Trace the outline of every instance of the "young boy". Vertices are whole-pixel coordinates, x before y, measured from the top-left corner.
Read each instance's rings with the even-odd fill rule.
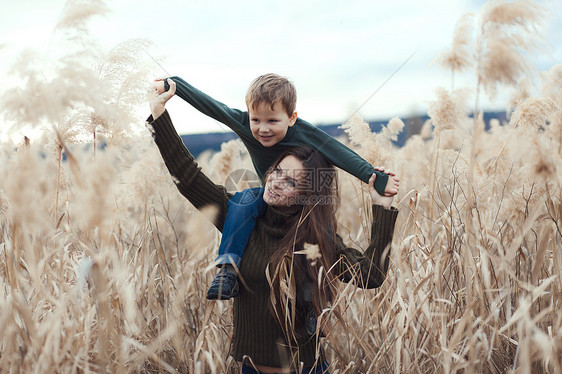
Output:
[[[323,154],[335,165],[367,183],[372,175],[376,173],[375,189],[381,196],[391,196],[397,193],[399,181],[397,177],[380,172],[350,149],[311,124],[297,117],[296,106],[296,90],[292,82],[276,74],[268,74],[257,77],[251,84],[246,95],[247,112],[231,108],[198,90],[177,76],[171,77],[166,80],[156,80],[153,87],[157,94],[169,90],[170,78],[176,86],[176,94],[201,112],[217,120],[231,128],[241,139],[248,151],[258,176],[262,181],[269,168],[283,151],[294,146],[307,145]],[[235,194],[229,202],[216,264],[221,269],[213,281],[207,293],[207,298],[224,300],[238,295],[239,289],[236,272],[256,221],[264,207],[262,188],[254,188]]]

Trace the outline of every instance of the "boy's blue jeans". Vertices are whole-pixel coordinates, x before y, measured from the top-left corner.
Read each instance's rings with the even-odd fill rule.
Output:
[[[238,192],[229,200],[227,212],[223,228],[221,242],[219,246],[216,262],[217,266],[228,264],[233,264],[239,267],[241,259],[255,226],[257,218],[264,213],[266,204],[263,199],[264,188],[252,188]]]

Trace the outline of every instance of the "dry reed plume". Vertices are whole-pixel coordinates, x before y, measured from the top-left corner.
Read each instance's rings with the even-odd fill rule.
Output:
[[[239,365],[228,356],[232,332],[231,303],[206,301],[205,292],[215,271],[212,265],[219,237],[208,219],[214,212],[198,212],[179,195],[141,119],[134,116],[135,105],[145,99],[141,86],[149,81],[142,56],[130,54],[145,45],[142,41],[130,41],[105,54],[93,51],[84,24],[86,18],[104,9],[102,2],[69,3],[58,30],[90,51],[84,55],[62,55],[48,74],[25,55],[19,73],[25,83],[3,94],[2,113],[16,131],[27,125],[46,126],[45,137],[23,142],[15,152],[11,143],[0,146],[0,258],[0,372],[146,372],[235,373]],[[327,352],[333,373],[502,373],[562,373],[562,187],[562,65],[541,74],[540,94],[515,100],[509,123],[492,122],[487,132],[480,116],[469,117],[469,98],[462,89],[439,89],[423,134],[412,136],[401,149],[390,143],[405,125],[394,118],[380,134],[372,134],[363,120],[356,118],[345,125],[355,149],[373,164],[391,167],[401,178],[401,192],[396,201],[400,210],[387,280],[378,291],[358,289],[345,283],[336,302],[344,312],[345,323],[338,323],[327,339]],[[475,44],[456,36],[454,44],[463,48],[444,60],[451,71],[475,68],[475,85],[491,93],[519,80],[531,66],[518,53],[532,41],[501,25],[530,29],[543,20],[544,10],[532,2],[490,2],[480,15],[481,31]],[[351,244],[366,248],[368,201],[364,185],[342,172],[339,179],[344,201],[338,215],[341,235]],[[202,167],[218,182],[231,170],[251,163],[236,141],[211,158],[201,158]],[[96,134],[103,136],[108,147],[94,155]]]

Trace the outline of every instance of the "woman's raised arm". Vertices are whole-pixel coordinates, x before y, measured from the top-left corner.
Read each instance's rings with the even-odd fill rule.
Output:
[[[218,213],[213,223],[222,232],[228,201],[232,195],[227,192],[225,188],[212,182],[201,170],[194,158],[187,149],[174,127],[169,114],[165,109],[165,103],[174,93],[170,90],[151,99],[150,106],[153,114],[147,120],[152,129],[153,136],[156,144],[169,171],[173,178],[180,193],[184,196],[198,209],[211,205],[218,207]]]
[[[336,247],[337,260],[336,271],[342,281],[348,282],[352,281],[361,288],[376,288],[381,286],[386,276],[389,264],[390,250],[395,224],[398,214],[398,210],[391,206],[394,196],[389,197],[381,196],[374,190],[373,185],[376,177],[374,173],[369,183],[373,201],[372,210],[373,220],[371,230],[371,241],[367,250],[363,253],[356,249],[348,247],[344,244],[342,239],[338,236],[338,241]],[[391,172],[385,171],[383,168],[375,168],[390,175],[395,175]]]

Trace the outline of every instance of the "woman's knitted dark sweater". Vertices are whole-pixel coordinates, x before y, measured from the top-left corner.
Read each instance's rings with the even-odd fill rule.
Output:
[[[277,248],[279,241],[286,232],[286,223],[289,216],[268,205],[264,215],[257,220],[255,228],[251,236],[240,265],[240,276],[249,288],[241,287],[239,296],[235,298],[233,306],[234,318],[233,357],[239,362],[248,356],[255,364],[277,367],[283,367],[288,363],[289,355],[282,330],[270,311],[269,306],[270,290],[265,271],[271,256]],[[153,127],[155,141],[172,176],[176,178],[176,185],[180,192],[198,209],[211,204],[219,208],[214,224],[218,229],[222,230],[228,202],[231,196],[223,186],[217,185],[204,175],[176,132],[167,111],[154,121],[150,116],[148,120]],[[370,288],[379,287],[383,281],[388,267],[389,253],[384,251],[391,242],[396,218],[398,213],[397,209],[387,210],[381,206],[373,205],[373,221],[371,233],[371,242],[365,253],[346,246],[338,235],[337,240],[337,258],[342,260],[336,270],[342,281],[354,281],[359,287]],[[316,351],[316,339],[312,339],[298,348],[298,360],[304,362],[305,367],[313,366],[316,360],[324,361],[323,349]]]

